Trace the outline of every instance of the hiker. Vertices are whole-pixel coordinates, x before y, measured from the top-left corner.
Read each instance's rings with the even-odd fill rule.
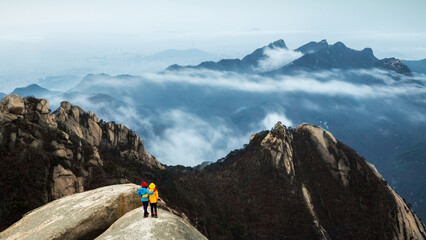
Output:
[[[157,214],[157,209],[158,191],[154,188],[156,187],[154,183],[151,183],[149,186],[149,191],[153,191],[154,192],[153,194],[149,196],[149,200],[151,207],[151,217],[158,217]],[[155,212],[154,210],[155,208]]]
[[[148,199],[149,195],[153,194],[155,192],[153,191],[149,191],[147,188],[148,186],[146,182],[144,182],[140,185],[143,187],[139,188],[139,189],[137,194],[141,197],[142,205],[143,203],[144,213],[144,218],[148,217],[149,215],[149,213],[147,209],[148,207]]]

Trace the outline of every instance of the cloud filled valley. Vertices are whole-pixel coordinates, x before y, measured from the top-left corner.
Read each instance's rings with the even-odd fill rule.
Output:
[[[303,122],[328,123],[324,128],[335,128],[343,123],[351,123],[357,127],[362,128],[382,122],[383,126],[408,123],[420,126],[424,124],[425,114],[422,110],[425,104],[423,100],[426,92],[423,86],[425,79],[423,75],[408,77],[403,76],[395,80],[391,73],[374,69],[370,71],[341,70],[337,71],[326,71],[310,74],[305,72],[292,76],[281,76],[277,78],[226,72],[192,70],[180,72],[169,72],[139,76],[122,75],[114,76],[103,74],[86,76],[78,86],[63,94],[51,98],[52,106],[58,106],[60,101],[67,100],[95,112],[103,119],[125,124],[134,129],[145,139],[149,151],[166,164],[196,165],[204,161],[215,161],[234,148],[239,148],[248,141],[249,134],[272,127],[272,122],[280,120],[285,124],[295,126]]]
[[[358,68],[339,68],[308,70],[301,67],[284,74],[270,74],[275,70],[294,65],[297,61],[291,61],[304,54],[286,49],[285,43],[281,40],[255,51],[242,60],[228,60],[191,67],[184,67],[177,70],[167,70],[157,73],[146,73],[139,75],[130,75],[88,74],[74,87],[64,92],[54,92],[32,86],[19,91],[34,91],[32,95],[49,99],[53,110],[57,108],[61,101],[67,101],[93,112],[105,121],[112,121],[125,125],[134,130],[144,141],[147,151],[164,164],[194,166],[207,161],[213,162],[224,157],[232,150],[241,148],[248,143],[251,134],[272,128],[277,121],[281,121],[285,126],[293,128],[302,123],[307,122],[317,125],[331,132],[339,140],[352,147],[370,162],[376,165],[380,172],[415,205],[422,205],[423,195],[413,188],[401,187],[408,169],[414,165],[420,168],[425,168],[424,162],[414,163],[401,157],[412,151],[413,147],[426,140],[422,133],[426,132],[426,87],[426,76],[421,73],[400,74],[394,71],[378,67]],[[238,67],[225,71],[220,69],[229,67],[225,64],[231,63]],[[331,50],[343,44],[328,45]],[[419,183],[424,180],[424,176],[418,176]],[[365,50],[354,53],[370,54]]]

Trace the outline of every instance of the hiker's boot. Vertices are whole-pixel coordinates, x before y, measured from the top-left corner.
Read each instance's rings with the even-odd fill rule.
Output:
[[[155,217],[158,218],[157,212],[156,214],[155,212]]]
[[[151,213],[151,217],[154,217],[156,215],[153,213]]]

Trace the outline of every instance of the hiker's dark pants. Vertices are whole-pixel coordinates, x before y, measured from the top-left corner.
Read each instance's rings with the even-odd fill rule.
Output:
[[[157,214],[157,203],[150,203],[151,207],[151,214]],[[154,210],[155,208],[155,212]]]
[[[148,207],[148,201],[142,201],[143,206],[144,210],[144,216],[147,216],[149,214],[147,209]]]

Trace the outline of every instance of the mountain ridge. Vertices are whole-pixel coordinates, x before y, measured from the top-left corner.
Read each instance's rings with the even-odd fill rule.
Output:
[[[0,177],[0,200],[4,206],[0,211],[0,228],[3,228],[19,218],[27,211],[40,206],[58,198],[98,187],[128,181],[119,170],[115,179],[104,178],[105,171],[117,171],[115,161],[127,161],[131,164],[139,164],[139,169],[127,169],[131,171],[143,171],[147,168],[165,168],[154,157],[146,153],[143,142],[134,132],[123,125],[102,121],[92,112],[87,112],[67,102],[62,102],[57,110],[51,113],[48,100],[31,97],[21,98],[17,95],[12,94],[4,96],[0,104],[0,167],[2,173]],[[24,198],[22,192],[26,193]]]
[[[414,72],[423,73],[421,74],[426,74],[426,59],[423,59],[419,60],[400,60],[403,62]]]
[[[415,239],[425,238],[424,226],[398,195],[388,186],[386,182],[372,165],[368,163],[347,146],[338,141],[328,132],[310,124],[303,124],[294,129],[288,130],[278,122],[271,131],[265,131],[252,135],[250,142],[245,148],[231,152],[227,157],[205,167],[205,172],[191,174],[189,169],[179,169],[188,172],[178,183],[185,185],[185,190],[177,185],[173,186],[186,194],[177,201],[172,201],[173,207],[186,213],[190,219],[204,219],[211,214],[233,226],[223,233],[224,229],[219,227],[213,227],[217,222],[204,220],[197,224],[199,229],[207,228],[207,233],[203,232],[207,237],[217,239],[277,239],[368,239],[376,237],[380,239],[404,239],[411,235]],[[414,217],[412,228],[418,230],[401,230],[404,221],[410,221]],[[399,216],[392,220],[388,219],[389,208],[396,209],[391,211],[392,216]],[[239,210],[232,207],[235,201],[239,201]],[[192,197],[198,199],[189,206],[183,207],[191,202]],[[194,196],[194,191],[206,197]],[[212,211],[207,209],[214,209],[218,205],[223,207]],[[195,209],[197,211],[189,211],[184,208]],[[314,219],[309,221],[302,216]],[[255,208],[252,203],[259,203]],[[395,220],[399,224],[393,226]],[[405,215],[407,210],[412,213]],[[377,226],[378,221],[383,225]],[[352,224],[356,222],[365,224]],[[366,181],[371,183],[366,185]],[[321,193],[316,191],[326,191]]]
[[[329,46],[329,45],[326,39],[324,39],[319,42],[312,41],[294,50],[301,52],[305,54],[309,53],[313,53],[318,51]]]
[[[28,96],[39,97],[44,97],[44,98],[54,94],[56,94],[59,92],[54,92],[49,90],[49,89],[38,86],[40,85],[35,84],[31,84],[25,87],[17,88],[16,88],[10,93],[12,94],[16,94],[22,97]]]
[[[263,74],[269,75],[286,74],[293,74],[294,71],[309,70],[354,69],[363,69],[378,68],[395,72],[401,74],[412,75],[410,68],[401,60],[394,58],[376,59],[371,48],[365,48],[359,51],[349,48],[341,42],[337,42],[331,45],[324,39],[319,42],[312,41],[294,50],[294,51],[303,53],[304,55],[288,64],[272,71],[263,72]],[[180,66],[176,64],[169,66],[165,71],[177,71],[187,69],[206,69],[220,71],[249,72],[255,72],[256,68],[260,62],[266,58],[265,49],[288,49],[284,41],[280,39],[254,51],[241,59],[223,59],[217,62],[209,61],[201,63],[195,66]]]
[[[203,62],[198,65],[194,66],[180,66],[176,64],[170,66],[166,68],[166,71],[172,71],[181,70],[186,68],[191,69],[199,69],[201,68],[213,70],[242,72],[243,71],[251,71],[257,66],[258,62],[265,58],[264,49],[288,49],[283,39],[279,39],[263,47],[259,48],[255,50],[251,53],[242,58],[241,60],[237,58],[235,59],[223,59],[217,62],[209,61]]]

